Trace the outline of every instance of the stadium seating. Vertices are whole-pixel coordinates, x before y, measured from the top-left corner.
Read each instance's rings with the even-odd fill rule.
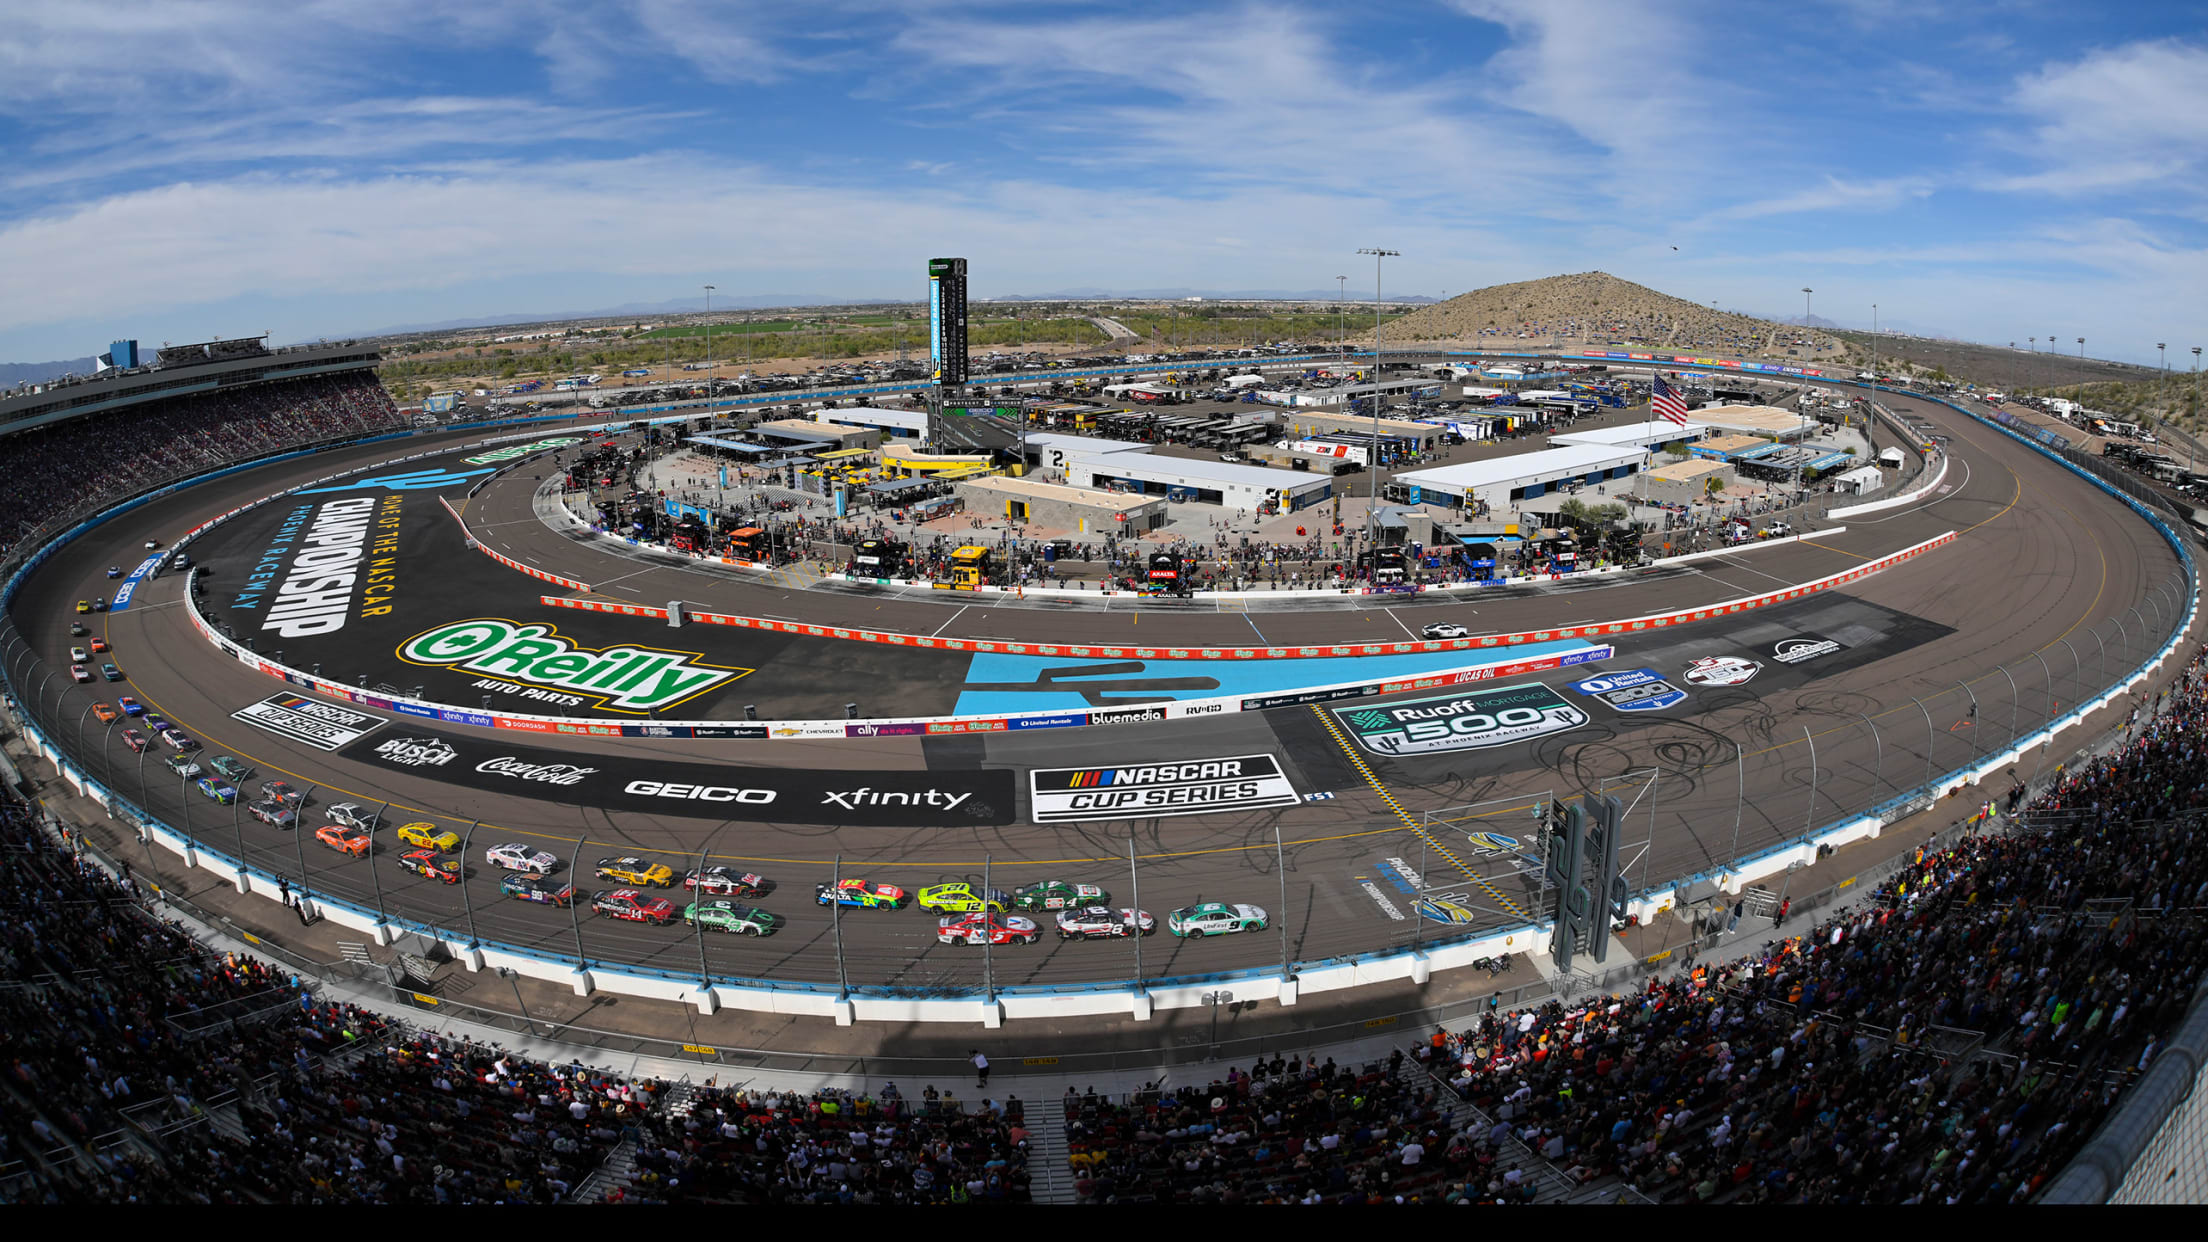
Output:
[[[345,435],[397,429],[404,426],[396,407],[372,374],[362,373],[254,385],[224,392],[186,396],[67,420],[0,438],[10,467],[0,485],[0,552],[5,552],[28,531],[99,500],[116,499],[196,469],[210,469],[236,460]]]

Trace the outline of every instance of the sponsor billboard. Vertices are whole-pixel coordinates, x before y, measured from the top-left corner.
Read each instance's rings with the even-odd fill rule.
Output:
[[[1342,727],[1369,753],[1384,756],[1433,754],[1500,746],[1575,729],[1588,724],[1591,717],[1543,683],[1524,683],[1372,707],[1331,709]]]
[[[1620,712],[1638,712],[1662,710],[1686,701],[1686,692],[1673,687],[1657,672],[1643,668],[1605,674],[1573,683],[1572,688],[1580,694],[1599,699]]]
[[[412,734],[395,742],[355,748],[348,756],[368,763],[409,770],[470,788],[512,792],[590,807],[682,817],[892,828],[946,828],[1010,824],[1016,805],[1013,773],[997,769],[952,771],[804,769],[673,762],[651,757],[550,750],[519,745],[511,738]]]
[[[1037,823],[1073,822],[1206,814],[1298,805],[1301,799],[1273,756],[1256,755],[1121,766],[1031,770],[1029,774],[1033,820]]]
[[[289,694],[278,694],[231,713],[233,717],[270,732],[328,751],[335,751],[363,737],[388,723],[387,719]]]

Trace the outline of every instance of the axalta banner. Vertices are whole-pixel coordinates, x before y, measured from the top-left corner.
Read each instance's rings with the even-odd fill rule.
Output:
[[[616,810],[692,818],[895,828],[961,828],[1010,824],[1016,808],[1013,773],[998,769],[955,771],[880,771],[688,764],[647,757],[553,750],[517,745],[507,739],[444,735],[395,724],[378,735],[346,747],[347,757],[469,787],[494,791],[526,791],[531,798]]]

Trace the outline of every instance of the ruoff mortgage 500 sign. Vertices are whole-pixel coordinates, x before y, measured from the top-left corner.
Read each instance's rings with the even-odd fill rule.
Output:
[[[1431,754],[1498,746],[1581,727],[1589,722],[1588,714],[1559,696],[1543,683],[1527,683],[1380,706],[1333,709],[1335,716],[1366,751],[1383,756]]]

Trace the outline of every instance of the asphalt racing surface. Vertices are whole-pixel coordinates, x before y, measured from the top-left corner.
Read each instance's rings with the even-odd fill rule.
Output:
[[[1411,915],[1411,889],[1460,897],[1486,926],[1518,919],[1533,894],[1513,864],[1539,802],[1607,787],[1629,804],[1627,858],[1634,885],[1662,883],[1835,819],[1994,748],[2118,676],[2154,646],[2147,591],[2177,568],[2161,538],[2127,509],[2027,449],[1946,410],[1897,398],[1890,404],[1941,423],[1954,440],[1947,484],[1926,502],[1851,522],[1840,536],[1705,561],[1702,571],[1613,587],[1351,611],[984,608],[896,592],[807,591],[685,567],[647,566],[594,551],[537,522],[529,468],[497,481],[467,511],[476,533],[515,558],[588,581],[618,598],[950,636],[1186,644],[1375,640],[1445,617],[1484,632],[1588,622],[1735,597],[1826,574],[1953,529],[1957,543],[1863,581],[1782,606],[1627,640],[1602,664],[1442,691],[1190,720],[966,737],[756,741],[545,737],[374,714],[314,743],[268,727],[295,689],[218,656],[184,617],[175,574],[140,584],[127,611],[81,618],[110,642],[129,683],[52,690],[95,772],[213,845],[353,901],[543,951],[723,975],[827,983],[838,978],[829,911],[812,904],[812,886],[839,874],[907,886],[984,877],[1001,888],[1052,877],[1096,883],[1156,914],[1200,900],[1251,902],[1276,914],[1269,931],[1188,943],[1157,935],[1138,947],[1145,979],[1267,964],[1379,949],[1446,931]],[[552,626],[577,648],[579,680],[656,682],[670,664],[607,664],[613,647],[687,656],[687,671],[725,674],[671,707],[683,719],[834,715],[853,700],[870,716],[935,711],[1018,680],[962,656],[542,609],[543,585],[468,551],[432,491],[370,488],[271,505],[194,546],[214,572],[203,599],[243,637],[267,609],[239,606],[273,537],[335,500],[395,506],[388,604],[352,599],[336,630],[257,639],[291,663],[508,710],[651,718],[598,700],[570,709],[474,683],[513,679],[404,657],[408,642],[466,621]],[[758,903],[787,921],[763,940],[609,922],[503,898],[481,851],[507,839],[552,849],[585,891],[598,857],[639,851],[680,870],[706,860],[766,875],[777,887]],[[293,481],[406,453],[399,441],[244,473],[158,503],[94,532],[34,576],[16,605],[21,626],[50,658],[65,654],[73,600],[109,593],[105,564],[136,565],[140,546]],[[247,791],[272,776],[313,787],[305,833],[277,831],[210,800],[90,717],[91,693],[131,693],[207,745],[255,766]],[[932,914],[843,910],[844,965],[852,985],[931,989],[977,984],[980,950],[934,943]],[[1085,772],[1209,763],[1250,780],[1247,809],[1197,815],[1114,813],[1107,799],[1074,806]],[[996,987],[1135,975],[1136,945],[1046,940],[989,955]],[[398,870],[393,826],[417,820],[468,836],[468,880],[447,887]],[[373,857],[348,859],[311,839],[327,805],[386,803]]]

